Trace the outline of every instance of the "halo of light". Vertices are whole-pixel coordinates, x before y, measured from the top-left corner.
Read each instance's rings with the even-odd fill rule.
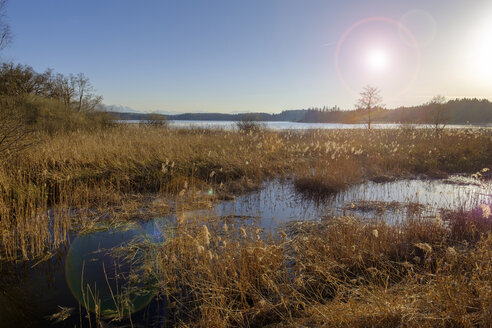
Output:
[[[427,46],[433,41],[436,34],[437,24],[434,18],[431,14],[426,11],[422,10],[411,10],[406,13],[401,17],[399,21],[401,25],[411,29],[417,43],[421,48]],[[414,48],[414,44],[408,40],[408,37],[404,31],[399,27],[398,32],[399,30],[400,38],[409,46]]]
[[[368,17],[358,21],[351,25],[342,35],[337,43],[335,53],[335,67],[336,73],[340,81],[346,90],[354,95],[358,94],[346,81],[340,69],[339,60],[340,52],[347,37],[355,30],[365,24],[373,22],[381,22],[390,24],[394,26],[399,30],[400,30],[410,39],[411,43],[415,49],[416,57],[416,63],[414,71],[406,85],[397,93],[389,99],[397,98],[407,92],[416,79],[420,68],[421,58],[419,45],[412,32],[400,22],[388,17],[380,16],[374,16],[372,17]]]
[[[141,229],[132,229],[130,230],[107,230],[78,236],[71,245],[65,261],[65,276],[68,286],[76,300],[90,312],[100,312],[103,316],[115,314],[119,311],[126,315],[139,311],[149,304],[155,295],[155,290],[145,282],[133,280],[122,274],[128,274],[127,270],[120,268],[129,264],[121,262],[106,250],[124,245],[133,238],[148,235]],[[118,309],[115,300],[117,292],[121,294],[127,290],[127,304],[124,309]],[[95,297],[100,303],[96,306]]]

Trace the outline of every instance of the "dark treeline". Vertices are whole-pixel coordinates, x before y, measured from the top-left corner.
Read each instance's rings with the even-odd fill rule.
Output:
[[[419,106],[409,107],[402,107],[390,110],[381,108],[377,109],[372,112],[372,118],[375,123],[399,123],[422,124],[436,124],[436,111],[442,115],[439,119],[441,124],[487,124],[492,123],[492,102],[485,99],[469,99],[468,98],[451,100],[442,104],[428,103]],[[367,112],[363,109],[342,111],[338,108],[313,108],[306,110],[302,122],[331,123],[365,123]]]
[[[97,110],[101,107],[102,97],[96,94],[94,89],[88,78],[83,73],[66,75],[47,70],[42,73],[36,72],[31,66],[11,63],[1,63],[0,68],[0,115],[25,126],[31,130],[39,130],[51,133],[58,131],[63,131],[77,129],[91,129],[109,121],[109,115]]]

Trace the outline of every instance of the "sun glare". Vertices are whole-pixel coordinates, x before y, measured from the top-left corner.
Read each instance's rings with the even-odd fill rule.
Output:
[[[492,25],[489,20],[477,28],[473,33],[472,38],[472,44],[469,50],[469,58],[472,70],[473,78],[480,83],[484,83],[490,84],[490,77],[492,73]]]
[[[370,69],[377,72],[383,71],[387,66],[389,61],[387,53],[382,49],[373,49],[368,53],[367,58],[367,63]]]
[[[488,74],[492,73],[492,26],[487,29],[484,29],[480,38],[477,51],[477,55],[478,63],[482,71],[484,71]]]

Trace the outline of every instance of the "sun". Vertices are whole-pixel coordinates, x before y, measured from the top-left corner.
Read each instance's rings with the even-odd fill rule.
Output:
[[[381,48],[375,48],[368,51],[366,59],[369,70],[370,68],[372,71],[379,72],[384,71],[387,67],[389,63],[389,57],[387,51]]]

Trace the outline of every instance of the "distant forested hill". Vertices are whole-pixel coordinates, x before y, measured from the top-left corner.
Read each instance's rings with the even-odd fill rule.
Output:
[[[235,114],[213,113],[189,113],[173,115],[161,115],[170,120],[192,120],[215,121],[235,121],[244,119],[248,119],[260,121],[294,121],[294,122],[303,120],[306,112],[306,110],[287,110],[278,114],[260,113],[247,113]],[[118,120],[146,120],[152,114],[142,113],[112,112],[113,117]]]

